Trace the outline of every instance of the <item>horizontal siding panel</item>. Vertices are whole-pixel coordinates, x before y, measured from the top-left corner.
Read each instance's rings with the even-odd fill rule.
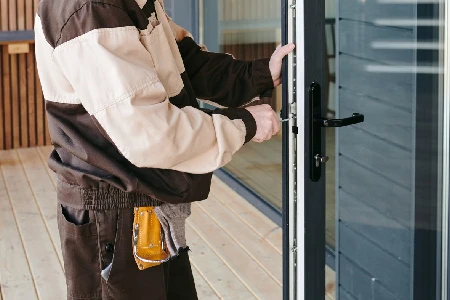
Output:
[[[343,289],[341,287],[339,290],[339,298],[337,299],[344,300],[359,300],[355,298]]]
[[[413,75],[406,73],[392,73],[370,72],[367,68],[371,65],[377,64],[377,63],[367,60],[343,54],[339,56],[339,85],[362,94],[389,102],[395,101],[396,104],[408,110],[411,110],[412,104],[412,91]]]
[[[339,160],[339,181],[340,191],[344,191],[354,198],[365,204],[374,208],[387,217],[398,220],[404,225],[408,226],[411,221],[411,192],[385,178],[362,167],[346,158],[341,156]],[[341,197],[340,193],[338,196]]]
[[[410,299],[410,268],[400,261],[387,253],[380,248],[346,226],[342,224],[339,226],[340,250],[341,254],[351,259],[354,264],[372,276],[376,280],[370,280],[370,291],[374,293],[377,286],[377,281],[392,293],[401,299]],[[345,270],[345,266],[341,260],[341,269]],[[353,272],[353,276],[361,277]],[[341,273],[341,282],[343,279],[343,274]],[[364,297],[358,299],[372,299]],[[379,298],[373,298],[377,300]]]
[[[340,278],[339,299],[342,300],[411,300],[407,297],[401,298],[394,295],[381,285],[379,284],[377,279],[370,276],[364,271],[343,255],[340,255]]]
[[[412,122],[412,113],[395,107],[396,103],[395,99],[391,99],[392,103],[384,102],[374,98],[359,94],[345,88],[341,88],[339,92],[340,117],[348,117],[355,112],[364,114],[365,118],[364,122],[356,125],[355,126],[391,142],[402,146],[407,149],[412,149],[412,139],[413,133]]]
[[[354,127],[340,128],[339,141],[339,152],[357,162],[385,176],[389,179],[406,187],[411,187],[411,177],[412,171],[411,162],[412,158],[410,152],[393,145]]]
[[[363,1],[359,0],[339,0],[339,17],[342,18],[367,22],[374,22],[379,19],[384,19],[388,18],[393,19],[414,19],[415,15],[414,4],[390,4],[382,3],[378,0],[367,0]]]
[[[398,63],[410,65],[413,63],[413,57],[414,51],[411,49],[395,49],[397,50],[380,49],[374,48],[373,43],[382,41],[385,42],[406,42],[411,43],[415,41],[412,31],[396,28],[375,26],[370,24],[346,20],[341,20],[339,23],[339,42],[340,52],[376,61],[390,63]]]
[[[394,256],[409,264],[410,260],[411,243],[410,240],[411,231],[406,227],[362,202],[354,198],[341,189],[339,195],[339,215],[340,219],[345,225],[353,230],[362,234],[368,239],[375,243]]]

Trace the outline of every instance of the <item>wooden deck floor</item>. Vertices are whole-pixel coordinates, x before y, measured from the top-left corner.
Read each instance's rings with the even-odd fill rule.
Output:
[[[200,299],[281,299],[282,287],[282,268],[281,229],[219,180],[214,177],[211,196],[208,201],[193,204],[192,216],[188,219],[187,234],[188,243],[192,250],[190,254],[198,292]],[[47,168],[46,161],[51,147],[34,148],[4,151],[0,151],[0,300],[20,300],[25,299],[58,300],[65,299],[65,287],[59,238],[56,221],[56,197],[53,173]],[[327,299],[334,299],[334,273],[327,268]]]

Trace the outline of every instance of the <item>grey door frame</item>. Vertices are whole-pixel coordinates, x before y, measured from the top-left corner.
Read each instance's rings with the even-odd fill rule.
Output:
[[[287,162],[288,190],[283,196],[288,217],[283,228],[287,234],[284,240],[284,274],[289,277],[284,281],[285,285],[284,299],[316,300],[324,297],[325,287],[325,172],[322,164],[322,178],[315,183],[308,177],[311,163],[309,156],[310,146],[310,127],[312,122],[310,114],[309,89],[313,82],[325,87],[325,56],[319,54],[324,52],[324,37],[322,33],[325,25],[325,8],[324,1],[310,0],[288,0],[284,7],[287,29],[286,42],[293,42],[297,45],[295,52],[288,57],[287,66],[288,79],[285,86],[288,102],[283,109],[289,111],[289,118],[288,139],[285,145],[289,154]],[[321,154],[325,151],[323,134]]]

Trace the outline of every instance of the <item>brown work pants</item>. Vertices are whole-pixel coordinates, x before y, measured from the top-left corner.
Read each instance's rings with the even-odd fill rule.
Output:
[[[104,300],[108,299],[121,300],[185,300],[198,299],[187,251],[182,252],[178,257],[164,264],[140,271],[135,262],[132,252],[132,235],[133,209],[122,209],[102,211],[79,210],[58,204],[58,221],[67,287],[68,300],[82,300],[93,299]]]

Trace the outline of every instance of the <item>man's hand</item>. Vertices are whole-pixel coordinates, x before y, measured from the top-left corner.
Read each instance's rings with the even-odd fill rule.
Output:
[[[275,88],[276,87],[281,84],[282,79],[281,78],[281,74],[282,62],[283,58],[294,50],[295,46],[295,45],[291,43],[282,47],[279,45],[271,57],[269,64],[269,66],[270,70],[274,84]]]
[[[280,131],[280,122],[279,118],[275,112],[270,106],[266,104],[261,104],[263,105],[251,106],[246,108],[253,116],[256,121],[257,129],[255,137],[252,140],[260,143],[264,141],[269,140]]]

